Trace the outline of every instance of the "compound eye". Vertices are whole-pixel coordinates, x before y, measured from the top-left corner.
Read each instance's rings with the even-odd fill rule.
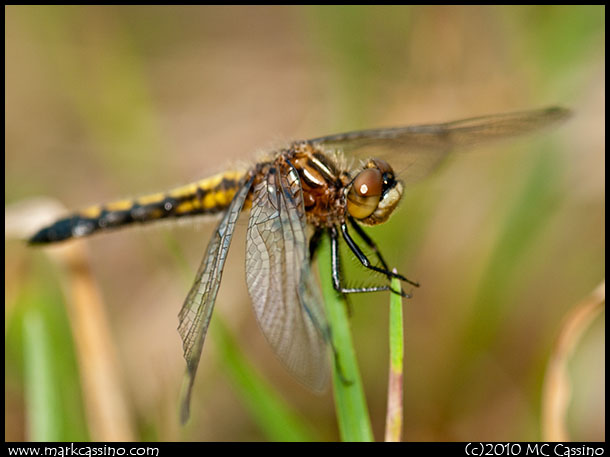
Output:
[[[378,159],[372,159],[372,163],[380,170],[382,174],[389,174],[394,175],[393,170],[391,166],[385,160],[376,158]]]
[[[376,210],[380,200],[382,192],[383,182],[382,173],[376,168],[367,168],[359,173],[353,182],[347,197],[347,209],[350,215],[357,219],[363,219],[369,216]]]

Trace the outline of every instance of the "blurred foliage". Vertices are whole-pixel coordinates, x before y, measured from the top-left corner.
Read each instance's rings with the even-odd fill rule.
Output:
[[[39,281],[33,273],[20,288],[18,296],[13,304],[14,312],[7,314],[6,331],[6,347],[5,358],[7,367],[19,367],[18,371],[7,372],[7,386],[19,381],[23,387],[23,399],[30,414],[26,418],[26,428],[29,440],[40,441],[82,441],[87,439],[88,435],[83,409],[77,363],[75,357],[70,328],[62,301],[56,284],[51,281]],[[52,266],[47,262],[36,262],[32,273],[43,271]]]
[[[223,360],[222,364],[226,369],[237,393],[243,401],[251,416],[261,429],[268,441],[314,441],[314,434],[310,425],[306,424],[300,415],[290,407],[258,373],[244,357],[235,340],[227,331],[221,320],[216,316],[216,330],[214,334],[218,343],[220,355]]]
[[[291,7],[74,6],[10,6],[5,8],[5,203],[36,195],[54,196],[73,209],[126,195],[157,191],[222,170],[228,164],[257,157],[254,153],[279,137],[313,137],[344,130],[437,121],[558,104],[572,107],[575,119],[553,132],[456,157],[427,182],[407,190],[401,208],[388,224],[369,230],[393,267],[422,285],[405,304],[405,440],[540,440],[540,391],[547,360],[563,316],[604,277],[605,13],[604,6],[446,7],[297,6]],[[176,401],[184,367],[175,318],[186,292],[175,252],[184,252],[194,272],[212,228],[162,226],[151,230],[129,230],[91,240],[92,266],[104,294],[137,430],[143,440],[247,440],[280,439],[254,411],[267,400],[243,398],[236,373],[218,369],[212,358],[246,357],[289,404],[285,408],[316,427],[300,436],[339,440],[331,395],[316,397],[295,384],[276,360],[254,322],[243,278],[243,234],[235,238],[216,309],[243,352],[226,355],[216,338],[206,344],[194,393],[192,424],[182,430],[177,426]],[[6,255],[5,440],[87,439],[77,367],[55,268],[18,242],[8,241]],[[375,438],[383,438],[387,380],[387,294],[351,298],[351,327]],[[572,369],[576,389],[569,413],[571,438],[578,440],[605,440],[603,325],[596,323]],[[344,251],[346,277],[355,285],[373,282]],[[168,247],[166,232],[171,229],[178,245]]]

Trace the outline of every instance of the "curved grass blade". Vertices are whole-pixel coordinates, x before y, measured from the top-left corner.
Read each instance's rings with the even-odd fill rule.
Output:
[[[333,342],[341,369],[341,373],[337,372],[339,368],[335,362],[333,372],[333,385],[337,419],[342,441],[370,441],[374,440],[367,406],[351,336],[346,304],[344,300],[334,289],[332,285],[331,272],[330,245],[329,238],[325,235],[322,240],[318,252],[318,261],[326,312],[329,325],[331,329]]]
[[[568,406],[571,398],[572,384],[569,373],[568,367],[570,359],[581,341],[582,336],[604,309],[605,299],[605,281],[602,281],[591,294],[575,305],[565,317],[560,331],[548,361],[542,393],[542,404],[541,427],[544,441],[570,441],[568,430]]]

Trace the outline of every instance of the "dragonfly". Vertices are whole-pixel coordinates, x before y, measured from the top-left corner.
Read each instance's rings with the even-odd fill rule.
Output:
[[[246,239],[246,283],[257,320],[264,335],[285,367],[306,386],[315,391],[324,391],[329,375],[329,345],[334,351],[319,289],[310,268],[322,236],[330,236],[332,283],[337,293],[346,294],[387,291],[409,297],[403,290],[391,289],[392,277],[417,288],[419,284],[390,269],[376,243],[361,227],[385,223],[394,212],[407,188],[430,174],[454,151],[499,139],[529,133],[554,124],[568,117],[570,111],[557,106],[543,109],[477,117],[444,123],[356,131],[289,143],[243,170],[229,170],[173,190],[86,208],[61,219],[35,233],[28,242],[35,245],[53,243],[157,220],[206,215],[221,215],[180,313],[178,330],[181,337],[186,365],[186,387],[181,402],[181,421],[188,420],[191,393],[231,242],[239,215],[249,209]],[[364,287],[349,287],[342,276],[339,252],[340,242],[344,242],[365,269],[376,273],[381,283]],[[376,257],[371,260],[364,250]]]

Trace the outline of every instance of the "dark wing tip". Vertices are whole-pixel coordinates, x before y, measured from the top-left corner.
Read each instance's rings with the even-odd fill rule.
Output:
[[[180,414],[180,423],[183,427],[187,423],[190,416],[190,407],[189,403],[185,403],[181,405]]]
[[[182,388],[180,394],[180,421],[181,425],[185,425],[190,417],[190,408],[191,396],[194,382],[195,372],[188,367],[183,380]]]

